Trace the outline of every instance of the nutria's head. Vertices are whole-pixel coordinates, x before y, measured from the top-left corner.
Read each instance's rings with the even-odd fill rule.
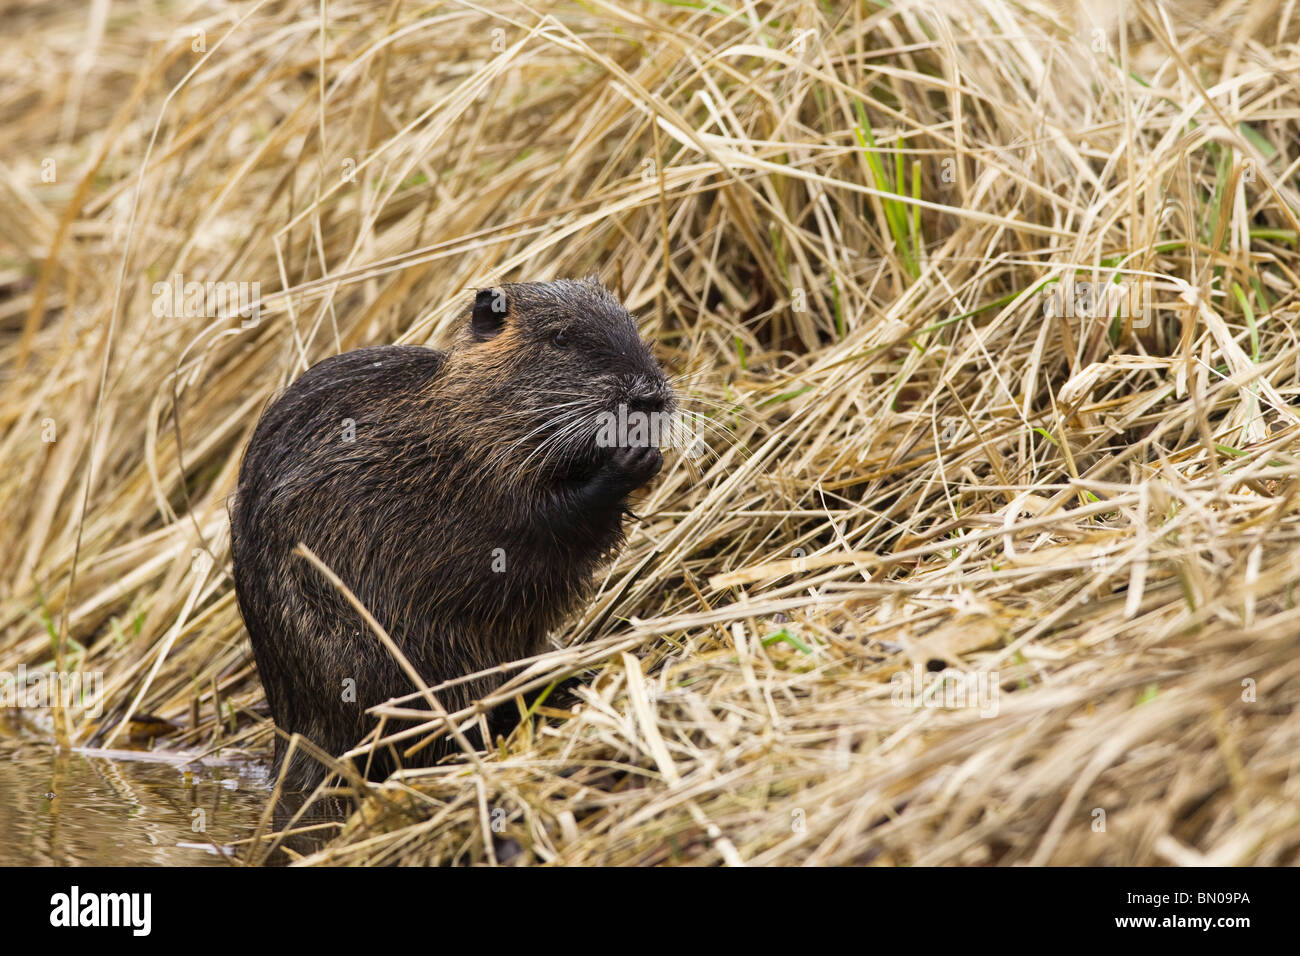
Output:
[[[496,438],[509,450],[501,455],[504,464],[530,474],[575,475],[594,466],[617,444],[663,444],[677,402],[661,367],[624,306],[595,279],[563,280],[541,283],[508,284],[480,290],[461,317],[449,354],[446,372],[464,398],[480,407]]]

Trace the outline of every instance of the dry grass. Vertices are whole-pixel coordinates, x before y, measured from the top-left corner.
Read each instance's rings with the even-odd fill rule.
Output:
[[[473,285],[598,272],[622,294],[716,425],[700,467],[672,457],[595,603],[498,697],[580,672],[584,704],[520,731],[497,751],[379,785],[319,863],[543,861],[603,864],[1296,863],[1300,844],[1300,614],[1292,597],[1300,552],[1300,343],[1295,332],[1300,145],[1300,14],[1292,0],[1137,4],[1096,24],[1067,4],[981,0],[949,4],[357,2],[303,3],[140,3],[32,4],[7,13],[0,94],[0,525],[0,668],[51,663],[105,672],[108,715],[96,723],[74,709],[49,730],[100,746],[121,746],[123,717],[147,711],[182,727],[162,747],[268,749],[270,731],[230,582],[226,509],[241,450],[266,399],[321,356],[378,342],[437,343]],[[260,282],[261,320],[154,317],[152,284],[180,271],[188,279]],[[997,708],[905,706],[899,695],[934,660],[998,686]],[[1151,294],[1138,316],[1044,314],[1059,282],[1122,280]],[[428,714],[419,698],[384,712]]]

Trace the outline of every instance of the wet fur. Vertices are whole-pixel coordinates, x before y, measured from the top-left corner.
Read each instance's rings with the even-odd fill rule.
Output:
[[[325,359],[302,375],[264,413],[245,452],[231,518],[235,587],[272,714],[281,730],[301,734],[336,755],[358,743],[375,724],[365,709],[416,689],[342,595],[292,549],[301,541],[334,570],[387,631],[429,685],[541,652],[546,635],[587,597],[595,568],[620,544],[627,494],[653,477],[661,462],[657,449],[602,449],[595,447],[596,412],[647,400],[671,410],[673,398],[661,370],[622,305],[594,281],[563,281],[500,287],[509,307],[490,335],[475,334],[474,307],[466,310],[448,351],[406,346],[367,348]],[[485,679],[440,692],[442,706],[453,712],[490,691],[497,681]],[[288,787],[308,788],[324,777],[320,763],[297,754],[285,774]],[[445,746],[426,748],[414,762],[430,762],[445,754]],[[346,678],[356,680],[356,702],[342,700]],[[379,778],[394,768],[381,758],[371,770]],[[355,423],[355,441],[343,441],[347,419]],[[276,740],[277,771],[284,760],[285,741]],[[504,552],[505,572],[493,571],[493,560]],[[567,348],[555,347],[555,333],[564,330]]]

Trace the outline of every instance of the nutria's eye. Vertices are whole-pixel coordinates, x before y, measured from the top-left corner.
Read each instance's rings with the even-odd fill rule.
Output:
[[[553,334],[551,341],[554,346],[561,349],[569,347],[570,342],[569,337],[569,333],[567,329],[561,329]]]

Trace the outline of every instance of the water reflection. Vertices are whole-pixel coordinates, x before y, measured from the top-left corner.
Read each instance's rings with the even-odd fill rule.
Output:
[[[213,760],[201,765],[180,765],[174,755],[137,754],[128,759],[61,751],[43,742],[0,740],[0,865],[229,865],[228,845],[254,835],[270,795],[271,784],[264,764],[243,759]]]

